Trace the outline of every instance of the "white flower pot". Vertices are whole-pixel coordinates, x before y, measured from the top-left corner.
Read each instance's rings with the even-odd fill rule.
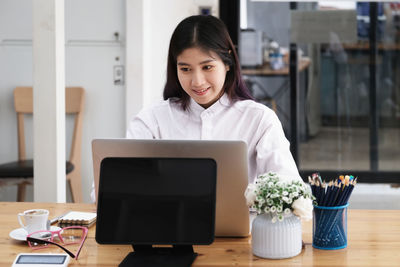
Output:
[[[261,214],[254,219],[252,225],[252,250],[254,255],[264,258],[277,259],[289,258],[297,255],[301,252],[302,246],[302,234],[301,221],[299,217],[292,214],[284,218],[284,220],[280,222],[278,221],[272,224],[272,216],[269,214]]]

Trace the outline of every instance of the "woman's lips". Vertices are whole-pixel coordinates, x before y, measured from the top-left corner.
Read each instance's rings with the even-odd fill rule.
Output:
[[[201,96],[207,93],[210,88],[209,86],[208,88],[199,90],[193,90],[193,92],[197,95]]]

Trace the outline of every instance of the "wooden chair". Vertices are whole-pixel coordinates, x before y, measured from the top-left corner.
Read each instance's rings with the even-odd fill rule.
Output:
[[[26,158],[24,123],[24,114],[33,114],[33,91],[32,87],[16,87],[14,91],[14,104],[17,115],[18,131],[18,161],[6,163],[0,165],[0,181],[6,179],[13,184],[18,184],[17,201],[25,201],[26,184],[32,184],[32,179],[27,178],[33,178],[33,160]],[[82,125],[84,101],[84,89],[80,87],[66,87],[66,104],[65,106],[67,114],[72,114],[75,116],[74,123],[74,127],[71,147],[69,160],[66,163],[67,180],[71,190],[73,202],[82,202],[81,169],[81,151]]]

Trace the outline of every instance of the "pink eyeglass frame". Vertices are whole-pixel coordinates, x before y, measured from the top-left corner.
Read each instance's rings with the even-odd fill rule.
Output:
[[[86,239],[88,231],[88,228],[80,226],[71,226],[63,228],[62,228],[56,231],[44,230],[37,231],[32,233],[28,235],[27,236],[26,240],[28,241],[28,245],[34,250],[45,248],[46,247],[33,247],[31,246],[31,242],[42,244],[52,244],[64,250],[69,255],[73,258],[78,259],[81,249]],[[83,236],[81,240],[80,243],[81,243],[78,250],[76,254],[73,253],[63,246],[55,242],[53,242],[53,239],[54,235],[58,235],[58,236],[62,243],[64,243],[64,241],[61,235],[61,232],[67,229],[82,229],[83,231]],[[31,237],[33,235],[42,232],[51,233],[50,241]],[[74,242],[69,244],[74,244],[79,243],[79,242]]]

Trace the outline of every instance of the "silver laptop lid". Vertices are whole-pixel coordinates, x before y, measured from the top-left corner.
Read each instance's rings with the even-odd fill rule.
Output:
[[[126,139],[97,139],[92,141],[92,146],[94,170],[95,189],[96,197],[98,192],[100,165],[101,161],[107,157],[156,157],[179,158],[213,158],[217,163],[217,186],[216,209],[215,236],[248,236],[250,227],[249,220],[249,210],[246,204],[244,193],[248,183],[247,147],[245,142],[241,141],[191,140],[148,140]]]

